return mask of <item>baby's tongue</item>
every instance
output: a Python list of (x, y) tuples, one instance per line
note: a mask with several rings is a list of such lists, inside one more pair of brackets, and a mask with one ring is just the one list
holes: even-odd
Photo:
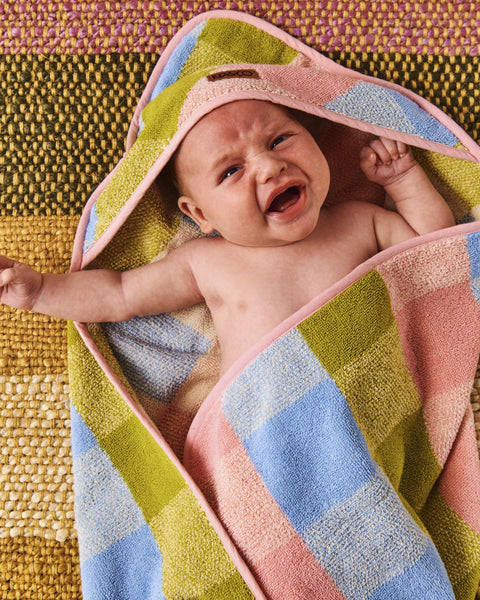
[(275, 197), (268, 210), (268, 212), (282, 212), (296, 202), (298, 198), (298, 189), (295, 187), (291, 187), (286, 190)]

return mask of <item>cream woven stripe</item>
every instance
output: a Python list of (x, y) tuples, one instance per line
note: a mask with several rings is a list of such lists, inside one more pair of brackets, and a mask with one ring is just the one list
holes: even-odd
[(66, 375), (40, 376), (0, 376), (0, 538), (23, 536), (40, 536), (46, 539), (61, 542), (75, 537), (73, 505), (73, 486), (68, 388)]

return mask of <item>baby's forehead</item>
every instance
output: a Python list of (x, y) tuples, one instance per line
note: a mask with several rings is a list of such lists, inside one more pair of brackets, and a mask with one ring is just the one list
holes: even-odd
[(172, 163), (178, 177), (179, 170), (189, 172), (180, 156), (191, 156), (191, 152), (195, 155), (202, 153), (203, 158), (208, 160), (209, 156), (204, 153), (208, 145), (207, 140), (215, 144), (218, 140), (218, 133), (227, 131), (226, 136), (234, 136), (242, 131), (249, 130), (255, 121), (258, 128), (260, 121), (262, 128), (266, 129), (270, 122), (282, 122), (290, 120), (299, 123), (292, 111), (285, 106), (262, 100), (236, 100), (214, 108), (198, 120), (189, 130), (178, 147), (172, 159)]
[[(285, 106), (267, 101), (259, 100), (236, 100), (216, 107), (199, 119), (192, 127), (186, 135), (186, 139), (190, 133), (202, 128), (205, 129), (223, 124), (249, 127), (255, 116), (261, 111), (262, 116), (280, 117), (282, 116), (294, 119), (293, 113)], [(241, 115), (248, 118), (237, 120), (233, 120), (234, 117)]]

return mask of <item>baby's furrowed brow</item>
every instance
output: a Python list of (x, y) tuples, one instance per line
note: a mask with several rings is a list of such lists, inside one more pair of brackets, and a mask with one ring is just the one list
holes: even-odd
[(212, 171), (216, 171), (224, 167), (233, 161), (234, 162), (232, 153), (227, 151), (212, 159), (210, 166)]

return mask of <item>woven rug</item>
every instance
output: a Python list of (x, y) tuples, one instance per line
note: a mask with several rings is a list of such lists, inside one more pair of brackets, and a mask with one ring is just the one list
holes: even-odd
[[(48, 0), (33, 2), (3, 1), (0, 7), (0, 252), (50, 271), (63, 272), (68, 269), (72, 242), (80, 213), (89, 196), (122, 156), (127, 128), (138, 99), (160, 53), (173, 33), (196, 13), (216, 8), (242, 10), (268, 20), (344, 65), (406, 86), (440, 106), (475, 138), (479, 139), (480, 96), (480, 15), (478, 3), (438, 2), (283, 1), (201, 2), (190, 0), (171, 2), (55, 2)], [(73, 488), (70, 444), (65, 322), (0, 307), (0, 598), (5, 599), (81, 599), (80, 571), (73, 512)], [(480, 446), (480, 369), (471, 395)]]

